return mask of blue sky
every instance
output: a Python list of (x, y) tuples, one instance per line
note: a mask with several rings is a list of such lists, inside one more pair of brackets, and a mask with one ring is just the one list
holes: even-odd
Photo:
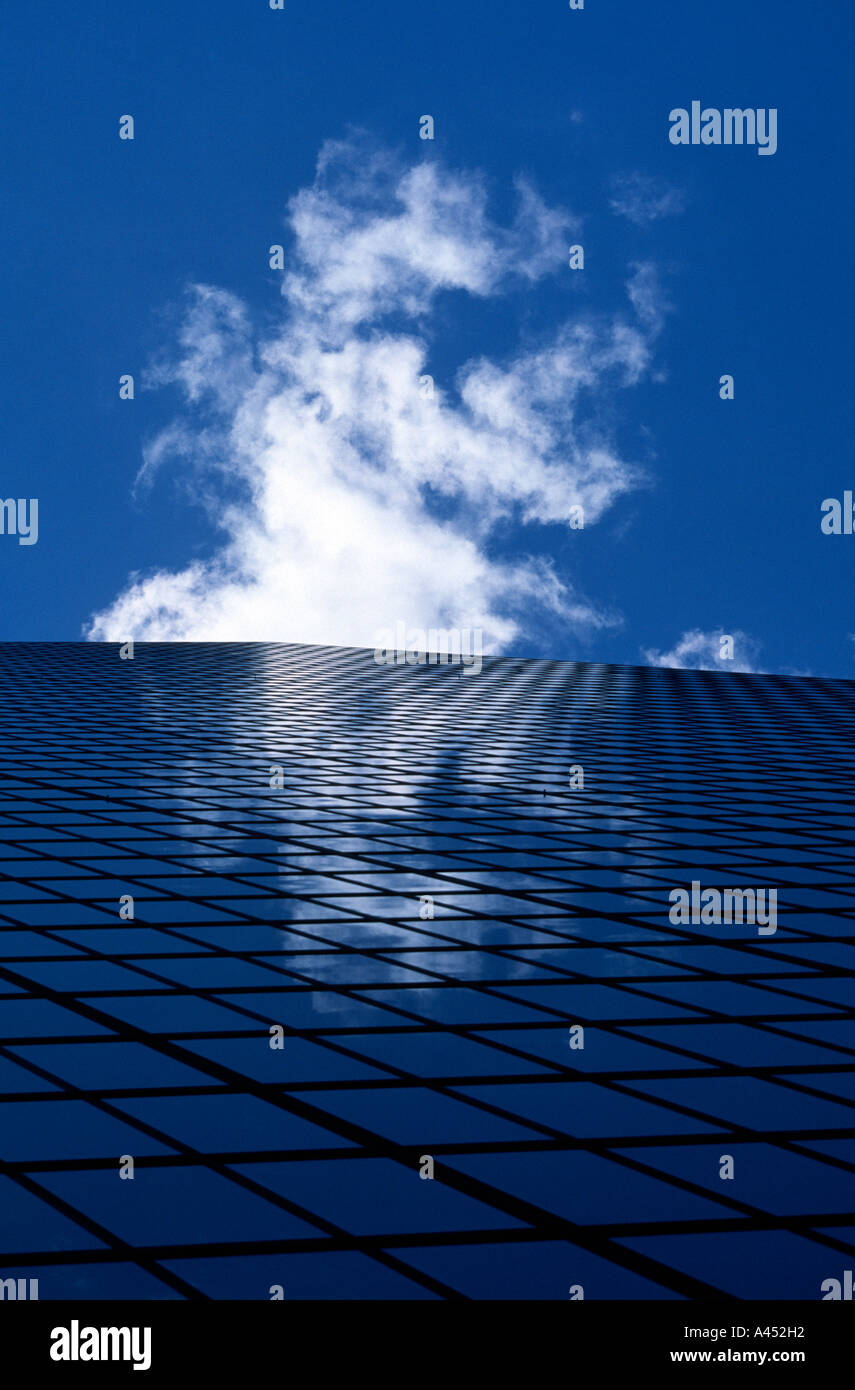
[[(494, 5), (453, 0), (268, 5), (266, 0), (156, 0), (135, 9), (89, 0), (85, 8), (9, 6), (3, 18), (2, 261), (6, 304), (2, 496), (39, 498), (38, 544), (0, 537), (3, 640), (139, 635), (365, 642), (393, 621), (483, 624), (505, 652), (632, 663), (666, 659), (706, 665), (720, 632), (737, 634), (735, 666), (855, 677), (848, 599), (855, 537), (822, 535), (820, 502), (851, 487), (850, 19), (841, 5), (728, 0), (713, 7), (589, 0), (579, 13), (560, 0)], [(778, 109), (778, 150), (670, 145), (668, 113), (696, 99), (705, 106)], [(415, 418), (391, 374), (375, 399), (366, 345), (398, 365), (418, 342), (439, 395), (436, 415)], [(562, 510), (582, 477), (593, 507), (582, 532), (569, 529)], [(401, 224), (401, 192), (412, 166), (430, 169)], [(309, 387), (316, 365), (331, 356), (354, 370)], [(562, 367), (559, 348), (575, 331), (575, 351), (600, 365)], [(363, 273), (374, 278), (360, 313), (346, 299)], [(286, 224), (289, 204), (303, 189), (304, 233)], [(399, 408), (408, 431), (397, 455), (371, 451), (400, 432)], [(434, 434), (414, 473), (412, 430)], [(317, 183), (317, 158), (338, 141), (331, 173)], [(568, 269), (566, 248), (584, 244), (585, 271)], [(135, 374), (135, 400), (119, 400), (118, 378)], [(520, 178), (536, 200), (517, 223)], [(285, 272), (269, 268), (270, 244), (285, 246)], [(134, 141), (118, 140), (119, 116), (134, 115)], [(735, 400), (718, 399), (721, 374), (734, 374)], [(419, 116), (434, 116), (435, 140), (419, 140)], [(215, 399), (194, 384), (193, 372), (215, 383)], [(156, 443), (169, 430), (179, 454)], [(543, 400), (525, 397), (537, 378)]]

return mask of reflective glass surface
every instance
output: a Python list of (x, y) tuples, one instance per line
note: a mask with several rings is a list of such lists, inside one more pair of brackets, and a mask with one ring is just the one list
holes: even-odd
[[(851, 1267), (855, 1248), (855, 939), (853, 932), (853, 686), (850, 682), (489, 658), (478, 675), (457, 665), (376, 666), (371, 651), (254, 644), (137, 645), (130, 661), (111, 645), (5, 644), (0, 657), (0, 1277), (39, 1278), (39, 1298), (526, 1299), (688, 1299), (707, 1296), (820, 1298), (820, 1283)], [(693, 920), (672, 905), (708, 890), (776, 890), (774, 931), (744, 920)]]

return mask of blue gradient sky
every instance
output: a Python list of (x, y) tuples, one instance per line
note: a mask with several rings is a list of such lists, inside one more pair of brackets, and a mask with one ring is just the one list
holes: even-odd
[[(654, 262), (671, 311), (656, 342), (653, 377), (603, 404), (603, 419), (622, 457), (647, 469), (649, 485), (624, 494), (584, 533), (507, 522), (489, 542), (497, 553), (545, 555), (589, 602), (621, 617), (620, 625), (585, 633), (531, 612), (510, 647), (517, 654), (641, 663), (647, 650), (670, 651), (687, 631), (745, 633), (757, 668), (855, 676), (849, 605), (855, 537), (821, 535), (819, 503), (851, 486), (851, 16), (840, 4), (726, 0), (714, 7), (591, 0), (577, 13), (560, 0), (495, 5), (457, 0), (298, 3), (272, 13), (264, 0), (157, 0), (136, 9), (90, 0), (85, 7), (9, 5), (3, 17), (2, 264), (5, 302), (2, 495), (40, 498), (40, 537), (35, 547), (0, 537), (1, 639), (71, 639), (126, 586), (130, 573), (182, 568), (215, 552), (219, 535), (178, 468), (162, 471), (149, 491), (132, 493), (145, 443), (184, 411), (174, 387), (119, 401), (116, 382), (174, 345), (182, 296), (191, 281), (219, 286), (244, 300), (260, 329), (275, 323), (281, 302), (266, 247), (283, 240), (286, 201), (311, 181), (319, 148), (356, 125), (376, 146), (486, 174), (497, 221), (510, 219), (513, 178), (522, 172), (546, 199), (584, 219), (585, 277), (560, 270), (530, 291), (474, 303), (452, 294), (438, 300), (430, 333), (436, 378), (483, 352), (500, 361), (528, 331), (541, 333), (578, 311), (608, 312), (620, 302), (629, 263)], [(765, 159), (749, 148), (675, 148), (668, 143), (668, 112), (697, 98), (705, 105), (778, 108), (778, 151)], [(683, 212), (639, 225), (609, 209), (612, 179), (639, 173), (683, 194)], [(418, 140), (418, 117), (432, 112), (438, 137), (428, 153)], [(127, 111), (136, 118), (134, 143), (117, 139), (118, 118)], [(735, 401), (719, 401), (718, 378), (735, 376)]]

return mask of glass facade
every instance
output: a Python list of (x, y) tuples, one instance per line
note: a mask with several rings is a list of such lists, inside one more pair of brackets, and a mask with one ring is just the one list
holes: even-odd
[(852, 682), (487, 658), (480, 673), (457, 664), (378, 665), (366, 650), (251, 644), (139, 644), (127, 660), (114, 645), (5, 644), (0, 652), (0, 1278), (38, 1281), (39, 1298), (264, 1299), (688, 1299), (711, 1296), (815, 1299), (855, 1261), (855, 963), (852, 923), (854, 688)]

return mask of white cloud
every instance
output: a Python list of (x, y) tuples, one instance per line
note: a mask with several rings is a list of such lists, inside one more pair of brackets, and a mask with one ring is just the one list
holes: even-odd
[(631, 267), (632, 273), (626, 285), (627, 293), (631, 304), (639, 320), (653, 338), (661, 331), (666, 314), (670, 311), (670, 305), (664, 297), (659, 282), (656, 268), (651, 262), (633, 263)]
[(639, 225), (644, 226), (663, 217), (682, 213), (685, 206), (685, 197), (683, 193), (659, 180), (637, 172), (618, 175), (612, 180), (610, 205), (613, 211)]
[[(759, 643), (740, 630), (727, 631), (723, 629), (705, 632), (695, 629), (684, 633), (671, 651), (665, 652), (648, 649), (643, 652), (646, 663), (652, 665), (679, 669), (720, 670), (734, 672), (754, 672)], [(723, 638), (729, 636), (732, 640), (732, 658), (722, 655)]]
[(239, 299), (212, 286), (193, 286), (176, 361), (157, 367), (152, 381), (177, 384), (186, 399), (186, 414), (147, 447), (136, 486), (149, 487), (169, 460), (177, 458), (224, 539), (215, 558), (174, 571), (133, 576), (113, 603), (93, 618), (86, 634), (96, 640), (278, 640), (373, 646), (377, 631), (400, 620), (415, 628), (481, 627), (489, 650), (507, 647), (520, 630), (522, 617), (538, 610), (583, 632), (615, 620), (579, 596), (549, 561), (496, 548), (497, 527), (505, 538), (534, 523), (567, 524), (573, 506), (582, 504), (587, 528), (643, 477), (618, 454), (600, 421), (606, 396), (646, 375), (664, 307), (651, 266), (635, 266), (627, 286), (629, 311), (567, 322), (547, 341), (523, 348), (508, 360), (472, 359), (428, 396), (421, 380), (432, 371), (428, 335), (438, 295), (449, 290), (484, 298), (564, 270), (574, 220), (520, 182), (516, 220), (506, 229), (490, 220), (482, 180), (446, 170), (432, 160), (403, 169), (387, 153), (366, 154), (364, 143), (339, 141), (323, 148), (315, 180), (288, 205), (291, 234), (281, 326), (263, 340)]

